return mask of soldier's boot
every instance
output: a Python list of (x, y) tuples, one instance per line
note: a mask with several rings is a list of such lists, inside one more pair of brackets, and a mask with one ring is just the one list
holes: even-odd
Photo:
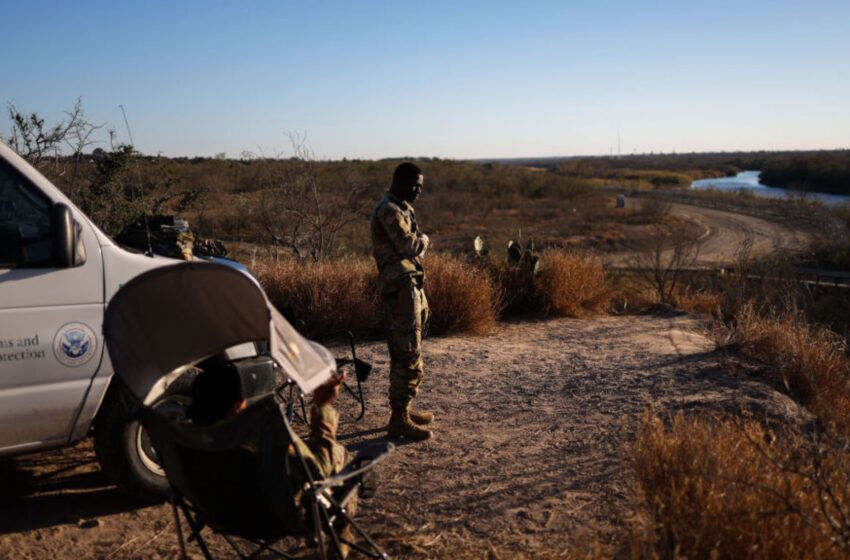
[(417, 411), (411, 409), (408, 411), (410, 419), (413, 423), (422, 426), (431, 424), (434, 420), (434, 416), (431, 412)]
[(426, 440), (432, 437), (432, 432), (415, 424), (411, 418), (407, 406), (398, 406), (396, 405), (392, 407), (392, 413), (387, 427), (388, 437), (400, 437), (414, 441), (419, 441)]

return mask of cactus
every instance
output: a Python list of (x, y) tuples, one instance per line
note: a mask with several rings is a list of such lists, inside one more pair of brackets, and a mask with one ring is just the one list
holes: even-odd
[(508, 264), (515, 265), (519, 265), (523, 257), (524, 252), (520, 246), (516, 241), (512, 240), (508, 242), (507, 253), (506, 257)]
[(486, 257), (490, 253), (483, 238), (479, 236), (476, 236), (473, 242), (474, 254), (476, 258), (481, 259)]
[(540, 260), (538, 255), (534, 254), (535, 247), (533, 238), (529, 237), (526, 243), (525, 249), (522, 248), (519, 242), (511, 240), (508, 244), (507, 253), (507, 264), (523, 269), (533, 276), (538, 274), (540, 266)]
[[(521, 269), (533, 276), (537, 276), (541, 263), (538, 255), (534, 253), (535, 247), (533, 238), (528, 238), (524, 249), (518, 241), (511, 240), (508, 243), (506, 254), (506, 261), (511, 267)], [(481, 262), (485, 261), (489, 253), (485, 240), (480, 236), (476, 236), (473, 242), (473, 247), (474, 251), (473, 258), (476, 262)]]

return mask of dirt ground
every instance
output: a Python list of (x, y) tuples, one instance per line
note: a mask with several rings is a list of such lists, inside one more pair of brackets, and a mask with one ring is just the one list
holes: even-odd
[[(563, 556), (578, 543), (595, 540), (606, 546), (606, 553), (616, 555), (626, 534), (632, 494), (625, 456), (639, 418), (648, 407), (662, 411), (701, 408), (746, 408), (781, 416), (800, 415), (795, 403), (748, 373), (731, 373), (724, 355), (715, 350), (701, 318), (682, 315), (504, 322), (492, 336), (429, 339), (425, 344), (427, 376), (417, 405), (437, 414), (436, 437), (428, 442), (400, 445), (380, 468), (380, 494), (364, 504), (358, 517), (394, 558), (531, 558)], [(142, 507), (123, 497), (98, 471), (89, 442), (71, 449), (26, 456), (0, 464), (0, 557), (69, 559), (106, 558), (175, 558), (178, 550), (169, 509), (165, 505)], [(341, 427), (342, 441), (351, 448), (381, 438), (388, 411), (385, 401), (388, 362), (384, 346), (376, 342), (363, 346), (362, 356), (377, 366), (367, 384), (368, 410), (362, 422), (346, 421)], [(353, 418), (353, 400), (341, 396), (343, 417)], [(224, 554), (222, 541), (214, 541), (214, 548)]]
[[(751, 245), (748, 257), (755, 259), (771, 255), (779, 256), (800, 253), (810, 247), (813, 241), (812, 233), (793, 226), (748, 215), (691, 205), (679, 204), (671, 204), (670, 217), (690, 225), (699, 244), (699, 249), (694, 265), (717, 266), (737, 264), (740, 249), (747, 244)], [(618, 252), (605, 258), (608, 265), (621, 266), (634, 266), (634, 252)], [(627, 207), (632, 207), (641, 201), (631, 198), (627, 200)], [(646, 245), (652, 247), (651, 242)]]

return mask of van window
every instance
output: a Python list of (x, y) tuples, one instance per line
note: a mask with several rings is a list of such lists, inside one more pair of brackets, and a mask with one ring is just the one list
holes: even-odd
[(33, 267), (51, 267), (52, 253), (51, 201), (5, 160), (0, 159), (0, 268)]

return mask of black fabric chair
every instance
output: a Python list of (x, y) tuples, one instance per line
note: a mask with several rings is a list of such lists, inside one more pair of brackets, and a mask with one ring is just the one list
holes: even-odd
[[(270, 550), (285, 558), (287, 554), (275, 548), (277, 542), (287, 537), (309, 538), (319, 549), (319, 556), (325, 560), (328, 550), (339, 554), (343, 544), (373, 558), (386, 558), (385, 554), (349, 516), (345, 506), (363, 486), (364, 475), (389, 452), (389, 447), (364, 455), (338, 475), (317, 481), (298, 445), (292, 445), (296, 457), (290, 457), (290, 444), (297, 439), (286, 414), (293, 412), (296, 399), (285, 400), (285, 393), (309, 394), (339, 371), (331, 352), (301, 336), (269, 302), (256, 279), (226, 266), (204, 263), (181, 263), (151, 270), (132, 279), (113, 296), (107, 308), (104, 323), (104, 334), (115, 374), (112, 382), (126, 389), (164, 469), (171, 490), (169, 494), (182, 554), (186, 557), (186, 544), (195, 542), (207, 559), (212, 558), (202, 533), (208, 529), (223, 535), (241, 558), (250, 558)], [(237, 413), (228, 407), (223, 410), (224, 419), (208, 426), (170, 419), (147, 405), (166, 389), (169, 377), (197, 364), (209, 375), (240, 375), (237, 404), (248, 398), (248, 406)], [(247, 363), (229, 355), (247, 344), (262, 355)], [(350, 525), (358, 543), (342, 542), (337, 528)], [(184, 540), (179, 515), (183, 515), (191, 531)], [(252, 552), (243, 551), (239, 539), (255, 544)], [(283, 386), (264, 376), (280, 374)]]
[[(288, 537), (312, 541), (318, 548), (320, 558), (326, 558), (329, 551), (339, 554), (343, 543), (371, 558), (387, 558), (385, 554), (369, 535), (347, 514), (346, 505), (363, 485), (364, 475), (388, 453), (390, 445), (361, 456), (340, 474), (327, 479), (315, 480), (304, 457), (298, 454), (288, 461), (290, 444), (295, 436), (286, 417), (286, 402), (276, 393), (255, 399), (244, 411), (212, 426), (200, 427), (173, 422), (149, 407), (140, 407), (140, 420), (147, 430), (171, 485), (170, 499), (182, 555), (186, 556), (186, 544), (195, 541), (206, 559), (212, 557), (202, 532), (207, 528), (224, 537), (240, 558), (253, 558), (267, 550), (285, 558), (293, 557), (276, 547), (276, 543)], [(348, 523), (361, 542), (345, 542), (339, 535), (339, 527)], [(184, 539), (179, 520), (181, 512), (191, 533)], [(293, 479), (307, 480), (302, 493), (292, 485)], [(301, 469), (301, 477), (294, 477), (292, 469)], [(253, 544), (254, 551), (243, 550)], [(248, 542), (240, 544), (234, 537)]]

